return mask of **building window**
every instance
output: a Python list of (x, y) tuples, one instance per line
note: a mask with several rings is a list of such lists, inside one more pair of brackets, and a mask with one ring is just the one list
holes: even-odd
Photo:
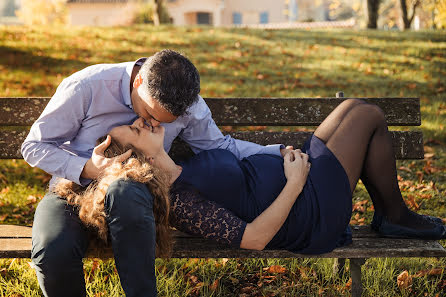
[(268, 17), (269, 17), (268, 12), (264, 12), (260, 13), (260, 24), (267, 24), (269, 22)]
[(242, 24), (242, 14), (237, 12), (234, 12), (232, 16), (233, 20), (233, 24)]
[(200, 25), (211, 25), (211, 15), (210, 13), (198, 12), (197, 15), (197, 24)]

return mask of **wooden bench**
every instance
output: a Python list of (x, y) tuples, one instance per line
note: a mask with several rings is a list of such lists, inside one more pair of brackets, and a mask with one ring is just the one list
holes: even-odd
[[(361, 267), (367, 258), (376, 257), (446, 257), (446, 250), (436, 241), (404, 239), (391, 239), (381, 238), (367, 226), (353, 226), (353, 243), (348, 246), (336, 249), (330, 253), (311, 256), (297, 254), (282, 250), (271, 250), (257, 251), (237, 249), (200, 238), (187, 235), (179, 232), (175, 232), (175, 244), (172, 257), (179, 258), (336, 258), (334, 272), (342, 270), (346, 259), (350, 259), (350, 271), (352, 279), (352, 296), (360, 296), (362, 292), (361, 275)], [(205, 99), (211, 110), (216, 123), (221, 126), (279, 126), (271, 132), (262, 131), (230, 132), (233, 137), (262, 144), (281, 143), (300, 147), (312, 132), (293, 131), (287, 132), (281, 131), (280, 126), (317, 126), (341, 102), (348, 98), (343, 98), (342, 93), (338, 93), (336, 98), (211, 98)], [(38, 117), (50, 98), (0, 98), (0, 159), (21, 159), (20, 146), (27, 134), (29, 127)], [(418, 98), (361, 98), (368, 102), (376, 104), (384, 110), (389, 126), (417, 126), (421, 124), (420, 104)], [(29, 258), (31, 246), (31, 228), (22, 226), (0, 225), (0, 258)], [(423, 159), (422, 133), (418, 131), (391, 131), (396, 159)], [(177, 159), (191, 154), (190, 149), (180, 141), (175, 141), (170, 155)], [(89, 249), (87, 257), (112, 258), (111, 250)]]

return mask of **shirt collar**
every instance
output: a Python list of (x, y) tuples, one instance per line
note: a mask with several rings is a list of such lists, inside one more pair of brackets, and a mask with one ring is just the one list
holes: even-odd
[(130, 81), (132, 72), (135, 65), (141, 66), (146, 60), (145, 56), (144, 58), (140, 58), (133, 63), (131, 62), (127, 64), (126, 69), (126, 70), (123, 75), (121, 82), (121, 87), (122, 95), (124, 99), (124, 103), (132, 109), (133, 109), (132, 102), (131, 103), (130, 85)]

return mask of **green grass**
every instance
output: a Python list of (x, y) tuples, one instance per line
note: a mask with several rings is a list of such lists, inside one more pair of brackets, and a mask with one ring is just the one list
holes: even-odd
[[(340, 89), (349, 97), (421, 97), (422, 126), (425, 142), (425, 151), (434, 155), (424, 160), (398, 162), (401, 189), (410, 207), (416, 211), (446, 218), (446, 67), (446, 35), (444, 31), (402, 32), (327, 30), (315, 31), (286, 30), (272, 31), (194, 27), (185, 28), (140, 26), (108, 28), (11, 27), (0, 27), (0, 96), (51, 96), (63, 78), (80, 69), (96, 63), (110, 63), (135, 60), (164, 48), (179, 50), (188, 56), (200, 71), (203, 97), (246, 96), (279, 97), (333, 97)], [(348, 273), (335, 279), (331, 272), (332, 259), (254, 259), (248, 260), (232, 259), (228, 261), (220, 259), (156, 259), (159, 296), (349, 296)], [(446, 271), (414, 278), (411, 286), (403, 291), (398, 288), (396, 278), (405, 269), (413, 276), (420, 271), (446, 267), (446, 259), (369, 259), (363, 269), (366, 296), (441, 296), (446, 294)], [(0, 223), (31, 225), (35, 207), (45, 192), (48, 176), (40, 170), (32, 169), (21, 160), (0, 161)], [(28, 264), (29, 259), (2, 259), (0, 263), (0, 296), (41, 296), (34, 272)], [(85, 263), (88, 296), (118, 296), (123, 294), (113, 262), (88, 259)], [(364, 188), (360, 183), (354, 194), (353, 204), (366, 207), (353, 212), (352, 219), (355, 223), (368, 224), (373, 214), (372, 205)], [(271, 273), (264, 269), (272, 265), (280, 265), (287, 269), (284, 273)]]

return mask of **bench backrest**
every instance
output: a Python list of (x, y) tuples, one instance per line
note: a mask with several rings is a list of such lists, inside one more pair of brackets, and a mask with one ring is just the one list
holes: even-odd
[[(261, 144), (281, 143), (299, 148), (311, 133), (307, 128), (297, 132), (296, 126), (318, 126), (325, 118), (339, 103), (348, 98), (204, 98), (211, 109), (215, 122), (220, 126), (252, 126), (245, 131), (229, 132), (233, 137)], [(27, 134), (31, 125), (39, 116), (50, 99), (46, 97), (22, 98), (15, 98), (1, 97), (0, 102), (0, 159), (21, 159), (20, 147)], [(418, 98), (361, 98), (368, 102), (376, 104), (383, 109), (389, 126), (417, 126), (421, 125), (420, 103)], [(396, 159), (418, 159), (423, 158), (423, 146), (422, 133), (418, 131), (392, 131)], [(192, 154), (187, 145), (176, 139), (170, 154), (177, 159)]]

